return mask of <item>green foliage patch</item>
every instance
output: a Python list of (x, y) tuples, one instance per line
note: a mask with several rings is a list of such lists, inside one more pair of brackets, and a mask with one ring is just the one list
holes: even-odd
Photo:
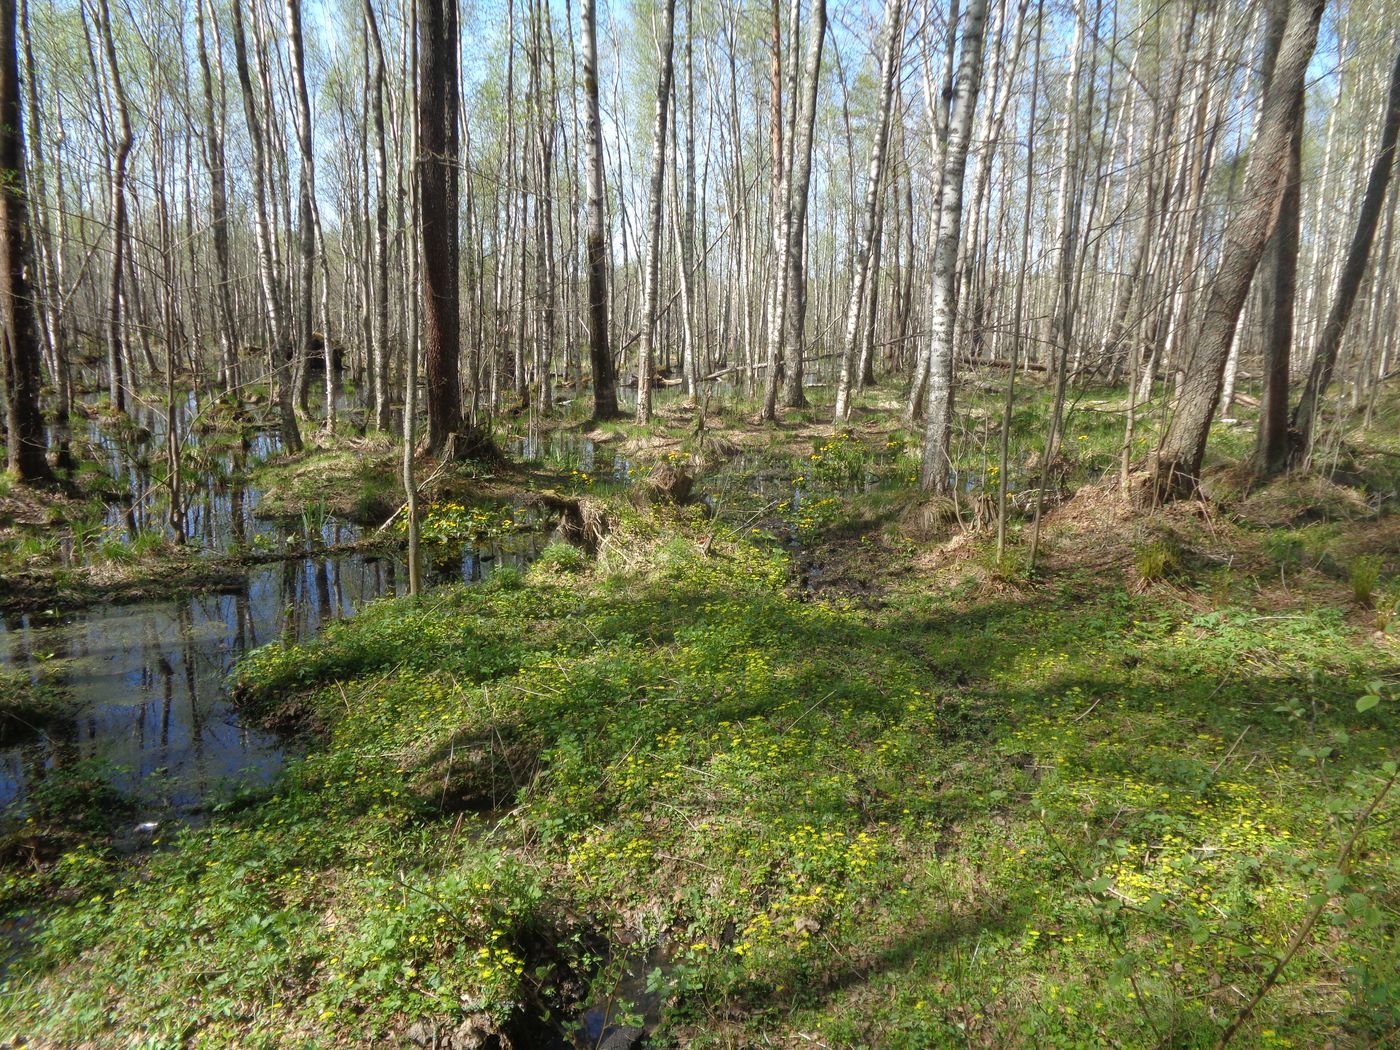
[[(261, 712), (311, 711), (323, 735), (269, 797), (231, 801), (204, 826), (183, 828), (134, 861), (87, 846), (34, 873), (11, 872), (5, 898), (32, 918), (32, 941), (8, 972), (0, 1029), (54, 1040), (143, 1038), (206, 1045), (353, 1045), (391, 1036), (418, 1019), (545, 1017), (567, 1030), (586, 979), (626, 937), (662, 945), (651, 983), (666, 1005), (660, 1041), (733, 1046), (802, 1031), (835, 1046), (1210, 1046), (1320, 898), (1324, 923), (1246, 1029), (1250, 1046), (1366, 1043), (1399, 1023), (1393, 799), (1372, 817), (1343, 871), (1336, 857), (1397, 747), (1382, 653), (1327, 607), (1281, 617), (1233, 603), (1206, 612), (1089, 580), (975, 599), (907, 582), (870, 610), (788, 594), (786, 558), (724, 530), (711, 554), (677, 522), (595, 569), (558, 550), (528, 574), (373, 605), (308, 646), (259, 649), (238, 670), (240, 694)], [(618, 512), (623, 530), (646, 531), (635, 511)], [(490, 803), (467, 789), (490, 775)]]

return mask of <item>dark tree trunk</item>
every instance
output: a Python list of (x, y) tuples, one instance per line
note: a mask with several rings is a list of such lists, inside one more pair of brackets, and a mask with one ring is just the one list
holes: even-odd
[(1386, 193), (1395, 165), (1397, 135), (1400, 131), (1400, 53), (1397, 54), (1390, 81), (1379, 149), (1372, 165), (1353, 237), (1340, 274), (1326, 321), (1319, 338), (1307, 384), (1292, 417), (1292, 462), (1301, 464), (1309, 455), (1317, 410), (1330, 382), (1349, 317), (1365, 273)]
[[(1286, 468), (1289, 453), (1288, 422), (1290, 365), (1292, 349), (1301, 210), (1301, 133), (1305, 102), (1301, 82), (1295, 103), (1299, 108), (1299, 121), (1289, 148), (1287, 180), (1280, 205), (1278, 223), (1267, 247), (1263, 263), (1265, 277), (1262, 288), (1265, 320), (1264, 347), (1264, 384), (1255, 450), (1254, 470), (1260, 477), (1271, 477)], [(1271, 71), (1276, 62), (1287, 15), (1286, 0), (1275, 0), (1269, 31), (1265, 68)]]
[(419, 80), (418, 89), (419, 155), (417, 159), (420, 209), (420, 243), (428, 421), (427, 450), (434, 455), (449, 451), (455, 456), (474, 458), (493, 453), (489, 436), (464, 426), (459, 373), (460, 345), (460, 304), (458, 280), (460, 253), (458, 212), (459, 94), (457, 74), (458, 24), (456, 0), (419, 0)]
[(3, 371), (7, 428), (7, 465), (20, 481), (45, 482), (53, 480), (47, 461), (44, 426), (39, 404), (40, 381), (39, 346), (26, 267), (29, 239), (24, 150), (17, 44), (17, 11), (15, 0), (0, 0), (0, 319), (3, 323)]
[[(205, 13), (206, 0), (196, 0), (196, 16), (198, 51), (204, 107), (204, 136), (205, 158), (210, 178), (210, 226), (217, 270), (215, 278), (220, 340), (222, 348), (225, 389), (232, 390), (238, 386), (238, 360), (232, 301), (232, 288), (224, 145), (213, 85), (213, 76), (207, 40)], [(210, 15), (212, 20), (213, 10), (210, 3)]]
[(640, 423), (651, 422), (654, 352), (658, 307), (658, 293), (662, 230), (663, 200), (669, 103), (673, 70), (674, 18), (675, 0), (663, 0), (661, 32), (658, 44), (658, 74), (655, 121), (652, 138), (652, 168), (649, 183), (648, 210), (648, 240), (642, 303), (641, 337), (639, 341), (636, 420)]
[(1268, 281), (1265, 287), (1264, 385), (1255, 451), (1255, 472), (1262, 477), (1274, 476), (1286, 468), (1289, 455), (1289, 395), (1301, 210), (1300, 176), (1301, 172), (1301, 125), (1290, 146), (1288, 181), (1280, 207), (1279, 222), (1271, 239), (1266, 258)]
[[(293, 382), (302, 413), (308, 413), (308, 365), (315, 337), (313, 322), (314, 264), (316, 247), (314, 202), (315, 188), (314, 149), (309, 100), (306, 81), (300, 0), (286, 0), (285, 9), (296, 116), (295, 124), (300, 158), (298, 186), (298, 255), (299, 271), (295, 312), (290, 332), (293, 348)], [(327, 374), (332, 371), (327, 357)]]
[(788, 248), (786, 255), (788, 288), (787, 299), (788, 304), (784, 386), (784, 406), (791, 408), (805, 407), (807, 403), (803, 390), (803, 362), (807, 297), (807, 280), (805, 259), (807, 242), (806, 232), (817, 96), (826, 26), (825, 0), (814, 0), (808, 12), (809, 50), (805, 61), (803, 106), (800, 123), (794, 127), (797, 140), (793, 144), (793, 158), (789, 181), (787, 232)]
[(125, 411), (126, 403), (125, 349), (123, 341), (123, 284), (126, 266), (128, 211), (126, 188), (128, 161), (134, 139), (117, 59), (108, 1), (102, 0), (99, 8), (100, 28), (115, 104), (118, 128), (111, 163), (110, 235), (112, 239), (112, 260), (108, 284), (107, 327), (109, 397), (116, 411)]
[(580, 11), (582, 34), (583, 77), (585, 98), (586, 174), (588, 216), (586, 241), (589, 309), (589, 344), (594, 396), (593, 420), (611, 419), (619, 415), (615, 373), (609, 339), (605, 197), (605, 180), (599, 99), (596, 33), (596, 0), (582, 0)]

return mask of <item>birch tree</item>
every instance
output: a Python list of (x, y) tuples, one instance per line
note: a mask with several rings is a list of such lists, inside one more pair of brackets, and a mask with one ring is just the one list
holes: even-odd
[(941, 495), (948, 492), (953, 399), (956, 265), (961, 232), (964, 180), (973, 116), (981, 81), (983, 37), (987, 6), (986, 0), (969, 0), (960, 48), (961, 54), (942, 172), (939, 206), (939, 233), (934, 245), (926, 417), (919, 484), (923, 490)]
[[(875, 136), (868, 166), (866, 195), (852, 263), (851, 286), (846, 308), (845, 329), (841, 350), (841, 366), (834, 413), (837, 423), (849, 417), (853, 387), (857, 379), (856, 340), (861, 304), (870, 275), (871, 248), (875, 230), (881, 183), (883, 178), (897, 71), (902, 41), (902, 0), (888, 0), (885, 17), (887, 38), (881, 64), (880, 94)], [(873, 316), (876, 304), (872, 295), (869, 314)]]
[(1329, 311), (1315, 350), (1306, 385), (1292, 416), (1292, 462), (1301, 463), (1309, 456), (1320, 401), (1331, 380), (1339, 351), (1367, 266), (1386, 194), (1395, 166), (1397, 135), (1400, 130), (1400, 53), (1397, 53), (1382, 114), (1379, 146), (1373, 160), (1353, 235), (1333, 295)]
[(648, 197), (648, 239), (644, 275), (641, 330), (638, 353), (636, 421), (645, 424), (650, 421), (652, 408), (651, 386), (653, 381), (654, 345), (657, 321), (660, 262), (664, 249), (662, 233), (668, 116), (673, 72), (673, 41), (675, 0), (662, 0), (660, 30), (656, 43), (658, 62), (656, 104), (652, 140), (652, 161)]

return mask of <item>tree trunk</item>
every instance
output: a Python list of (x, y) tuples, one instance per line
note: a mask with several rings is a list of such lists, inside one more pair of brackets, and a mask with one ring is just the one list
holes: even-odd
[(434, 455), (449, 452), (456, 457), (488, 458), (496, 454), (488, 435), (463, 421), (459, 372), (460, 336), (458, 176), (459, 162), (459, 91), (457, 75), (458, 27), (456, 0), (418, 0), (419, 64), (418, 99), (419, 138), (417, 160), (420, 216), (419, 227), (428, 420), (427, 450)]
[(926, 421), (920, 479), (922, 489), (944, 495), (948, 490), (953, 393), (956, 269), (961, 226), (964, 179), (974, 110), (980, 85), (987, 0), (971, 0), (968, 6), (954, 104), (944, 156), (938, 237), (934, 246), (931, 330), (929, 344)]
[[(28, 85), (25, 93), (27, 125), (24, 129), (29, 153), (26, 166), (32, 182), (32, 192), (28, 192), (32, 223), (32, 249), (37, 277), (31, 290), (44, 308), (40, 314), (42, 338), (46, 338), (57, 395), (53, 418), (61, 426), (68, 423), (73, 397), (63, 310), (62, 257), (64, 247), (62, 207), (57, 208), (58, 236), (54, 234), (46, 190), (45, 169), (47, 165), (43, 150), (40, 120), (40, 76), (35, 63), (28, 0), (19, 0), (19, 39), (23, 61), (21, 83)], [(62, 200), (61, 147), (52, 159), (58, 200)], [(62, 124), (60, 108), (57, 123)]]
[(1289, 15), (1277, 62), (1261, 108), (1256, 138), (1248, 163), (1242, 208), (1228, 226), (1216, 271), (1210, 281), (1204, 313), (1193, 356), (1187, 366), (1177, 408), (1152, 464), (1151, 491), (1159, 499), (1196, 492), (1210, 426), (1220, 397), (1229, 350), (1249, 286), (1276, 223), (1288, 176), (1288, 153), (1300, 119), (1300, 88), (1314, 49), (1325, 0), (1289, 0)]
[(809, 48), (804, 67), (804, 98), (800, 122), (796, 127), (797, 138), (793, 145), (793, 167), (788, 181), (787, 260), (788, 304), (784, 389), (784, 406), (791, 408), (803, 407), (807, 404), (803, 390), (803, 354), (807, 301), (806, 259), (807, 221), (814, 129), (821, 63), (826, 27), (826, 0), (813, 0), (808, 16)]
[[(868, 167), (866, 197), (857, 235), (846, 314), (840, 373), (834, 413), (837, 423), (849, 418), (853, 388), (860, 378), (857, 368), (857, 338), (861, 304), (870, 271), (871, 252), (888, 141), (895, 80), (902, 40), (902, 0), (888, 0), (886, 14), (887, 39), (881, 67), (881, 89), (875, 136)], [(872, 296), (869, 311), (873, 317), (877, 305)]]
[(789, 242), (786, 227), (789, 215), (786, 187), (787, 168), (784, 149), (782, 87), (782, 33), (780, 13), (780, 0), (772, 0), (771, 9), (770, 120), (771, 176), (771, 209), (770, 214), (775, 260), (771, 286), (764, 394), (760, 417), (765, 422), (776, 422), (777, 393), (782, 364), (782, 333), (787, 304), (786, 291), (786, 254)]
[(268, 185), (268, 156), (252, 82), (241, 4), (234, 3), (232, 8), (236, 65), (252, 149), (251, 179), (254, 199), (254, 223), (260, 285), (271, 332), (271, 345), (269, 349), (270, 373), (275, 379), (281, 438), (286, 452), (298, 452), (302, 446), (294, 410), (291, 377), (291, 346), (278, 277), (271, 203)]
[(47, 482), (53, 479), (46, 459), (46, 439), (40, 405), (40, 351), (26, 266), (30, 245), (26, 191), (24, 146), (17, 39), (17, 9), (15, 0), (0, 0), (0, 319), (3, 323), (3, 371), (7, 433), (7, 467), (21, 482)]
[(314, 337), (313, 314), (315, 245), (315, 179), (310, 107), (305, 75), (305, 64), (302, 34), (301, 0), (285, 0), (285, 17), (288, 36), (296, 118), (295, 123), (300, 157), (298, 188), (298, 255), (299, 263), (297, 307), (292, 326), (293, 364), (293, 381), (303, 412), (307, 409), (307, 372)]
[(605, 176), (598, 85), (598, 67), (596, 33), (596, 0), (581, 0), (580, 12), (585, 109), (586, 191), (588, 211), (586, 241), (589, 307), (589, 347), (593, 386), (593, 417), (595, 421), (615, 418), (620, 414), (617, 401), (616, 379), (609, 339), (608, 300), (608, 268)]
[[(1279, 219), (1262, 260), (1264, 276), (1261, 286), (1265, 321), (1263, 347), (1264, 383), (1252, 470), (1260, 477), (1271, 477), (1286, 469), (1289, 451), (1288, 424), (1290, 367), (1293, 336), (1301, 215), (1301, 146), (1305, 99), (1301, 82), (1295, 103), (1299, 108), (1299, 120), (1287, 152), (1287, 179), (1280, 204)], [(1277, 63), (1276, 52), (1281, 43), (1287, 11), (1283, 0), (1275, 0), (1266, 48), (1275, 53), (1265, 64), (1268, 68)], [(1237, 330), (1231, 354), (1237, 364), (1240, 338)]]
[(1395, 167), (1397, 135), (1400, 130), (1400, 53), (1397, 53), (1390, 80), (1378, 151), (1373, 161), (1356, 226), (1335, 290), (1327, 318), (1320, 335), (1306, 386), (1292, 417), (1291, 458), (1294, 463), (1304, 463), (1310, 454), (1315, 422), (1321, 400), (1330, 382), (1347, 324), (1365, 272), (1387, 189)]
[(385, 58), (378, 23), (370, 0), (363, 0), (368, 35), (374, 52), (373, 93), (372, 112), (374, 128), (375, 182), (376, 195), (374, 220), (372, 332), (369, 367), (373, 374), (374, 403), (373, 408), (374, 428), (387, 432), (390, 428), (389, 405), (389, 367), (391, 358), (389, 320), (389, 203), (385, 124)]
[(116, 114), (118, 129), (112, 152), (109, 221), (112, 244), (112, 259), (109, 277), (107, 303), (107, 336), (109, 395), (112, 407), (121, 413), (126, 410), (126, 387), (123, 318), (123, 282), (127, 260), (128, 205), (126, 191), (128, 160), (134, 141), (125, 92), (117, 59), (108, 0), (99, 0), (98, 21)]
[(639, 339), (636, 419), (638, 423), (648, 423), (651, 417), (651, 391), (655, 333), (657, 320), (660, 259), (664, 249), (662, 241), (662, 220), (668, 114), (673, 68), (673, 39), (675, 0), (663, 0), (661, 36), (658, 42), (659, 65), (648, 204), (648, 242), (644, 278), (641, 335)]
[(213, 10), (209, 0), (196, 0), (196, 17), (197, 39), (204, 107), (204, 152), (210, 180), (210, 225), (216, 265), (216, 300), (225, 388), (233, 391), (238, 385), (238, 350), (233, 315), (224, 143), (214, 91), (206, 28), (206, 4), (212, 21)]
[[(956, 31), (960, 0), (950, 0), (940, 89), (936, 94), (926, 49), (924, 59), (924, 89), (926, 105), (933, 115), (930, 120), (931, 156), (933, 215), (929, 239), (936, 244), (941, 216), (941, 190), (948, 144), (948, 108), (953, 98), (955, 81)], [(913, 361), (914, 367), (905, 408), (905, 419), (909, 424), (924, 418), (927, 401), (927, 386), (930, 363), (931, 343), (925, 342), (922, 348), (916, 351)]]

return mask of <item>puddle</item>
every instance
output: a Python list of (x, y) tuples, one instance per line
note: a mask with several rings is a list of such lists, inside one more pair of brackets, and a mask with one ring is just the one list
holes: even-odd
[(611, 1039), (624, 1046), (635, 1045), (624, 1037), (637, 1035), (637, 1028), (649, 1034), (660, 1023), (664, 1002), (664, 978), (673, 968), (664, 945), (658, 944), (646, 952), (626, 957), (616, 978), (605, 988), (595, 988), (595, 998), (579, 1017), (580, 1029), (573, 1039), (576, 1050), (591, 1050), (608, 1044)]
[(508, 452), (515, 460), (542, 463), (565, 470), (576, 470), (595, 480), (625, 484), (633, 479), (633, 463), (607, 444), (601, 444), (574, 431), (548, 430), (532, 427), (523, 434), (516, 435), (509, 439)]
[[(45, 684), (72, 697), (74, 716), (19, 746), (0, 749), (0, 806), (9, 811), (55, 769), (93, 760), (110, 768), (113, 785), (138, 797), (142, 814), (191, 814), (232, 785), (267, 784), (285, 764), (288, 744), (277, 736), (242, 725), (224, 687), (229, 670), (244, 652), (276, 640), (304, 641), (378, 597), (406, 593), (408, 575), (399, 555), (355, 553), (274, 561), (248, 570), (241, 584), (229, 590), (162, 601), (102, 605), (54, 614), (24, 613), (0, 617), (0, 667), (43, 672)], [(526, 533), (489, 546), (465, 547), (425, 573), (430, 580), (483, 580), (499, 565), (525, 566), (543, 544), (544, 537)]]
[[(0, 617), (0, 668), (30, 670), (72, 698), (73, 718), (20, 745), (0, 749), (0, 813), (21, 808), (30, 791), (54, 770), (83, 762), (105, 766), (115, 786), (138, 797), (143, 813), (189, 815), (233, 785), (265, 784), (275, 777), (287, 759), (287, 742), (241, 724), (223, 686), (229, 670), (245, 652), (273, 641), (302, 642), (376, 598), (406, 593), (407, 575), (401, 552), (344, 551), (366, 535), (358, 526), (313, 512), (292, 523), (258, 517), (261, 490), (242, 482), (250, 467), (281, 452), (277, 430), (243, 413), (242, 434), (212, 433), (213, 406), (188, 394), (174, 406), (184, 447), (180, 522), (190, 547), (213, 555), (241, 549), (257, 560), (232, 587), (176, 599), (98, 605), (57, 614), (17, 613)], [(146, 534), (175, 537), (163, 475), (166, 426), (164, 406), (140, 405), (119, 422), (74, 417), (71, 427), (50, 437), (80, 447), (80, 458), (105, 467), (112, 498), (102, 519), (73, 526), (78, 538), (64, 541), (56, 555), (71, 569), (99, 563), (110, 551), (109, 541), (131, 542)], [(508, 508), (520, 530), (472, 544), (423, 544), (425, 582), (482, 581), (503, 564), (523, 569), (543, 549), (551, 522), (535, 510)], [(627, 484), (631, 463), (581, 435), (533, 428), (508, 448), (518, 458), (566, 464), (601, 483)], [(312, 546), (310, 554), (280, 557)]]
[[(345, 618), (370, 601), (407, 592), (407, 570), (400, 551), (335, 553), (271, 561), (247, 570), (238, 586), (169, 600), (106, 604), (55, 613), (13, 613), (0, 618), (0, 667), (42, 673), (47, 686), (72, 696), (75, 717), (18, 746), (0, 749), (0, 810), (23, 803), (31, 788), (56, 768), (94, 760), (112, 768), (110, 779), (120, 790), (136, 794), (145, 814), (192, 814), (230, 786), (268, 783), (286, 763), (288, 744), (278, 736), (242, 725), (224, 687), (230, 668), (245, 652), (277, 640), (297, 642), (314, 638), (327, 624)], [(549, 539), (541, 528), (474, 545), (425, 550), (425, 582), (482, 581), (502, 565), (525, 568)], [(353, 527), (330, 521), (321, 528), (325, 543), (345, 542), (359, 534)]]

